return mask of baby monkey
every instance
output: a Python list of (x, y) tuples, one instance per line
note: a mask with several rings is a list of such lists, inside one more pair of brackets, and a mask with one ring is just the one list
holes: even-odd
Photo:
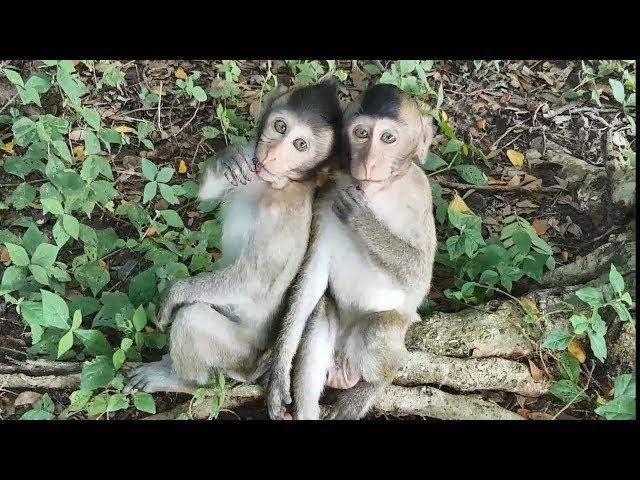
[(290, 403), (290, 369), (297, 350), (293, 389), (296, 419), (318, 419), (320, 414), (319, 401), (325, 386), (347, 390), (341, 392), (328, 417), (332, 419), (358, 419), (366, 415), (382, 389), (392, 381), (406, 359), (404, 337), (410, 324), (418, 319), (417, 308), (429, 291), (436, 246), (436, 238), (430, 187), (425, 174), (413, 161), (426, 159), (433, 136), (431, 118), (421, 115), (416, 103), (395, 86), (381, 84), (370, 89), (347, 109), (344, 116), (344, 144), (350, 147), (350, 175), (345, 171), (337, 173), (333, 182), (325, 185), (316, 196), (310, 247), (294, 287), (291, 304), (275, 343), (267, 397), (270, 418), (285, 418), (284, 405)]
[(162, 329), (174, 318), (170, 334), (170, 352), (160, 361), (140, 366), (131, 373), (127, 391), (186, 391), (209, 382), (214, 368), (239, 381), (255, 381), (268, 367), (268, 347), (272, 342), (273, 321), (281, 313), (284, 297), (302, 262), (307, 248), (315, 187), (314, 171), (333, 157), (340, 142), (342, 115), (335, 83), (325, 82), (316, 85), (295, 88), (276, 97), (266, 108), (258, 125), (258, 138), (246, 147), (227, 147), (206, 170), (201, 181), (198, 199), (223, 201), (223, 218), (222, 257), (218, 271), (179, 280), (165, 291), (158, 309), (158, 326)]

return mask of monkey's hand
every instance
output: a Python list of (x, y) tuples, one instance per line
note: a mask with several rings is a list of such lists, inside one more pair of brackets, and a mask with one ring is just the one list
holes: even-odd
[(230, 148), (219, 160), (219, 166), (228, 182), (234, 186), (245, 185), (253, 179), (258, 169), (258, 165), (252, 156), (248, 155), (249, 151), (238, 146)]
[(354, 186), (349, 186), (339, 192), (332, 206), (332, 210), (341, 222), (346, 225), (356, 226), (357, 221), (370, 217), (374, 217), (373, 213), (369, 207), (365, 196), (363, 192), (359, 190)]
[(276, 364), (275, 363), (272, 369), (267, 388), (267, 392), (266, 401), (270, 419), (286, 419), (290, 418), (286, 411), (285, 405), (291, 404), (290, 385), (290, 368), (285, 368)]

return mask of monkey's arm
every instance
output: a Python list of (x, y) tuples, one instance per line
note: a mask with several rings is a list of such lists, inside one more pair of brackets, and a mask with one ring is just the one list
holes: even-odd
[(230, 193), (246, 185), (251, 181), (255, 181), (257, 178), (252, 168), (253, 164), (253, 159), (257, 141), (254, 139), (245, 146), (233, 145), (227, 147), (213, 158), (204, 173), (201, 182), (198, 196), (199, 200), (221, 200)]
[[(170, 321), (171, 315), (174, 309), (182, 304), (202, 302), (214, 305), (225, 305), (249, 302), (252, 300), (247, 292), (256, 291), (256, 287), (247, 284), (246, 275), (241, 275), (236, 264), (218, 271), (177, 280), (164, 291), (158, 307), (157, 323), (160, 328), (164, 328)], [(243, 288), (238, 287), (243, 284)]]
[(290, 385), (290, 374), (293, 358), (298, 348), (305, 325), (314, 308), (324, 293), (328, 284), (329, 268), (329, 261), (328, 254), (322, 246), (312, 245), (309, 250), (292, 290), (289, 308), (283, 320), (274, 345), (272, 360), (272, 368), (267, 391), (267, 405), (270, 417), (274, 419), (282, 418), (284, 411), (284, 404), (291, 404)]
[[(417, 279), (423, 278), (427, 267), (427, 251), (418, 245), (425, 243), (423, 238), (416, 238), (409, 241), (399, 237), (377, 218), (367, 204), (364, 195), (352, 186), (339, 192), (338, 196), (333, 206), (333, 211), (342, 222), (352, 227), (366, 247), (371, 258), (387, 271), (391, 272), (402, 284), (411, 284)], [(426, 229), (417, 228), (416, 233)], [(416, 218), (415, 222), (420, 222), (420, 218)]]

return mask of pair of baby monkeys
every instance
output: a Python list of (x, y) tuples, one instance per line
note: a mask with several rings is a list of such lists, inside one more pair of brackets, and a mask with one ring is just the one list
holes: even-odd
[(430, 186), (424, 173), (413, 161), (425, 161), (433, 136), (431, 118), (421, 115), (415, 102), (393, 85), (374, 85), (342, 113), (335, 83), (327, 82), (294, 89), (276, 96), (265, 109), (258, 127), (259, 137), (246, 147), (229, 147), (205, 170), (198, 198), (224, 200), (221, 268), (214, 272), (179, 280), (166, 290), (158, 308), (158, 325), (162, 329), (173, 319), (170, 337), (170, 352), (161, 361), (140, 366), (131, 373), (127, 390), (162, 391), (187, 391), (209, 382), (214, 368), (239, 381), (267, 383), (267, 406), (271, 418), (290, 418), (284, 406), (291, 403), (290, 380), (293, 368), (294, 419), (320, 419), (319, 401), (325, 386), (343, 389), (325, 419), (360, 419), (369, 411), (382, 389), (392, 381), (408, 355), (403, 341), (409, 325), (418, 319), (417, 309), (429, 291), (436, 245)]

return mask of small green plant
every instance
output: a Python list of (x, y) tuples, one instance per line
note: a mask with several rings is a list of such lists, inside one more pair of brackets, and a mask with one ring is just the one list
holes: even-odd
[(193, 397), (190, 405), (197, 406), (201, 405), (205, 400), (210, 399), (209, 408), (209, 419), (216, 418), (222, 410), (222, 406), (228, 390), (228, 385), (226, 382), (225, 376), (219, 371), (216, 376), (216, 381), (214, 385), (207, 387), (197, 389)]
[(193, 98), (199, 102), (205, 102), (207, 99), (207, 95), (203, 88), (194, 84), (201, 76), (200, 72), (195, 72), (184, 79), (177, 79), (176, 84), (179, 88), (177, 96), (182, 97), (189, 99)]
[(179, 187), (178, 192), (182, 194), (180, 185), (173, 187), (167, 184), (171, 181), (176, 169), (169, 167), (164, 167), (159, 170), (157, 166), (148, 159), (142, 158), (142, 170), (144, 178), (150, 181), (145, 186), (143, 192), (143, 203), (146, 204), (154, 199), (159, 188), (162, 197), (171, 204), (179, 204), (178, 195), (175, 187)]
[(585, 287), (575, 292), (577, 298), (584, 304), (590, 306), (590, 312), (580, 308), (571, 316), (570, 321), (573, 328), (573, 334), (557, 331), (550, 332), (541, 347), (564, 351), (573, 339), (587, 337), (594, 355), (603, 363), (607, 357), (607, 346), (604, 338), (607, 331), (607, 327), (600, 314), (600, 310), (606, 307), (611, 307), (615, 312), (620, 320), (624, 322), (628, 321), (635, 322), (627, 307), (633, 303), (629, 292), (624, 291), (625, 286), (623, 278), (613, 264), (610, 266), (609, 281), (614, 293), (606, 301), (602, 291), (594, 287)]
[[(390, 70), (383, 72), (379, 80), (380, 83), (387, 84), (392, 84), (397, 86), (407, 93), (413, 95), (420, 97), (436, 96), (442, 98), (442, 92), (436, 93), (431, 87), (426, 76), (426, 74), (432, 70), (435, 62), (432, 60), (425, 60), (421, 61), (415, 60), (401, 60), (392, 64)], [(365, 66), (365, 71), (370, 72), (375, 70), (371, 67)], [(438, 109), (443, 102), (439, 101)]]

